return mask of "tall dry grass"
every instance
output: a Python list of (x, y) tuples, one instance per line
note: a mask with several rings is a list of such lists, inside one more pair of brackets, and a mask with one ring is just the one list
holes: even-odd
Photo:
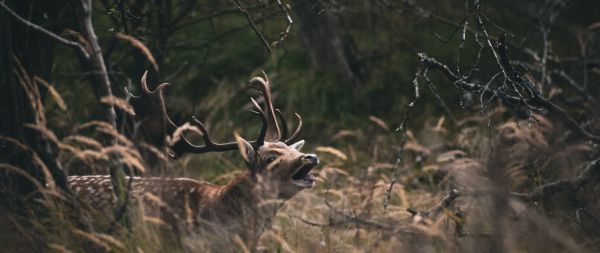
[[(402, 161), (397, 166), (392, 163), (398, 154), (400, 139), (386, 120), (371, 116), (363, 128), (342, 129), (328, 139), (308, 140), (310, 148), (317, 152), (323, 164), (317, 168), (318, 182), (315, 188), (303, 191), (287, 202), (277, 214), (274, 226), (263, 234), (256, 251), (261, 252), (564, 252), (594, 252), (600, 249), (598, 186), (590, 185), (576, 191), (547, 196), (542, 201), (528, 202), (517, 199), (513, 193), (526, 193), (551, 182), (577, 177), (586, 163), (598, 155), (591, 144), (572, 139), (563, 128), (541, 115), (535, 115), (535, 121), (515, 119), (501, 107), (489, 113), (488, 117), (476, 116), (465, 117), (453, 126), (442, 118), (409, 129)], [(215, 250), (213, 245), (222, 239), (218, 234), (190, 232), (176, 235), (162, 220), (145, 215), (143, 203), (132, 201), (129, 210), (129, 224), (125, 225), (115, 222), (110, 211), (94, 209), (75, 197), (36, 182), (40, 195), (31, 196), (31, 202), (28, 209), (9, 212), (0, 221), (3, 225), (2, 252), (192, 252), (223, 251), (248, 252), (253, 250), (237, 237), (222, 241), (233, 242)], [(55, 146), (57, 158), (69, 174), (108, 174), (109, 168), (116, 166), (142, 175), (185, 176), (221, 183), (233, 178), (242, 166), (241, 159), (229, 154), (187, 156), (178, 161), (168, 161), (163, 152), (135, 138), (129, 137), (103, 121), (91, 121), (76, 125), (66, 136), (57, 136), (46, 123), (44, 110), (40, 109), (39, 122), (28, 126), (46, 137)], [(390, 193), (390, 203), (384, 208), (384, 204), (393, 172), (399, 170), (397, 181)], [(158, 170), (146, 161), (146, 154), (152, 154), (167, 167)], [(58, 110), (68, 110), (58, 92), (52, 92)], [(116, 104), (126, 112), (129, 107), (125, 101), (112, 98), (102, 101)], [(1, 170), (22, 173), (19, 168), (2, 163)], [(24, 150), (29, 148), (24, 144), (6, 138), (2, 139)], [(32, 107), (45, 108), (34, 93)], [(501, 123), (486, 127), (488, 120)], [(34, 163), (41, 163), (31, 150)], [(108, 145), (107, 138), (117, 140)], [(212, 128), (225, 128), (215, 123)], [(35, 79), (22, 78), (24, 83)]]

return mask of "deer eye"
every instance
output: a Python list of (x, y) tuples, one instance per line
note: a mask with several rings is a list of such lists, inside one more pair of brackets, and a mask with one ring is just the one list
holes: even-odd
[(268, 156), (265, 161), (266, 161), (267, 164), (269, 164), (275, 160), (276, 160), (276, 156), (270, 155), (272, 156)]

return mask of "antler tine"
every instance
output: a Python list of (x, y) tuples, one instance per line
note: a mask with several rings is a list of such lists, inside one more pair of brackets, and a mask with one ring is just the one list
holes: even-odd
[[(171, 85), (168, 83), (163, 83), (153, 90), (149, 89), (147, 83), (148, 72), (146, 70), (141, 79), (141, 96), (135, 96), (126, 89), (127, 93), (136, 100), (149, 99), (152, 106), (147, 109), (145, 115), (154, 127), (158, 129), (157, 124), (151, 122), (163, 122), (160, 132), (155, 130), (155, 134), (162, 133), (163, 136), (165, 132), (170, 135), (174, 135), (174, 143), (171, 142), (163, 145), (168, 146), (172, 152), (169, 153), (170, 157), (175, 159), (180, 157), (185, 153), (194, 153), (219, 152), (239, 149), (237, 142), (219, 143), (215, 143), (211, 139), (207, 129), (202, 122), (195, 117), (192, 117), (192, 123), (198, 127), (198, 131), (202, 134), (203, 141), (203, 145), (196, 145), (189, 141), (183, 134), (184, 131), (190, 130), (189, 126), (179, 126), (174, 123), (168, 115), (164, 98), (164, 89)], [(302, 125), (301, 117), (296, 113), (299, 124), (293, 135), (287, 139), (288, 133), (287, 124), (280, 110), (274, 110), (272, 100), (269, 84), (270, 80), (264, 71), (262, 71), (263, 77), (254, 77), (249, 82), (249, 86), (259, 91), (262, 95), (265, 101), (265, 108), (262, 108), (252, 97), (251, 99), (254, 106), (257, 111), (253, 112), (262, 118), (262, 127), (256, 140), (249, 143), (256, 149), (263, 145), (265, 141), (283, 141), (287, 143), (291, 142), (298, 134)], [(279, 127), (278, 122), (275, 116), (276, 112), (284, 128), (283, 134)]]
[(156, 94), (158, 92), (159, 97), (163, 103), (164, 101), (163, 92), (162, 94), (163, 89), (171, 85), (170, 83), (163, 83), (157, 87), (154, 91), (150, 91), (147, 85), (147, 77), (148, 71), (145, 71), (141, 79), (141, 84), (142, 90), (145, 94), (150, 95)]
[(173, 133), (177, 128), (177, 127), (170, 118), (167, 113), (164, 98), (164, 89), (171, 85), (168, 83), (164, 83), (160, 85), (153, 90), (149, 90), (147, 83), (148, 71), (145, 71), (140, 81), (141, 88), (140, 95), (137, 96), (132, 94), (126, 87), (125, 91), (132, 98), (131, 101), (132, 105), (137, 105), (135, 115), (144, 120), (143, 123), (154, 142), (160, 145), (165, 145), (164, 133)]
[[(196, 126), (197, 125), (199, 130), (202, 134), (204, 145), (202, 146), (193, 144), (182, 135), (179, 136), (180, 140), (175, 143), (171, 148), (175, 154), (169, 154), (173, 158), (177, 158), (186, 153), (202, 153), (216, 151), (222, 151), (237, 150), (239, 145), (235, 142), (221, 143), (216, 143), (211, 140), (209, 133), (203, 123), (194, 116), (191, 117)], [(251, 99), (257, 111), (251, 111), (260, 116), (262, 120), (262, 127), (256, 140), (248, 142), (255, 148), (258, 148), (263, 145), (268, 126), (267, 122), (267, 118), (264, 111), (252, 97)]]
[(253, 111), (253, 112), (261, 117), (263, 123), (261, 129), (257, 138), (255, 142), (254, 140), (253, 147), (254, 145), (256, 149), (264, 144), (264, 140), (268, 129), (268, 120), (266, 114), (254, 99), (255, 98), (251, 98), (251, 100), (255, 107), (258, 111)]
[(280, 109), (277, 109), (275, 110), (280, 122), (281, 122), (281, 135), (279, 139), (279, 141), (285, 141), (288, 135), (288, 128), (287, 123)]
[(299, 114), (295, 113), (296, 118), (298, 122), (298, 125), (296, 129), (290, 138), (287, 138), (288, 132), (287, 122), (286, 121), (281, 110), (277, 109), (276, 108), (276, 112), (281, 122), (281, 127), (282, 133), (281, 138), (278, 140), (289, 145), (290, 144), (295, 140), (299, 133), (302, 127), (303, 122)]
[(284, 141), (284, 143), (286, 143), (288, 145), (292, 144), (292, 142), (296, 139), (300, 132), (302, 128), (303, 124), (302, 118), (301, 117), (298, 113), (294, 113), (298, 122), (298, 124), (295, 131), (294, 132), (289, 138)]
[(173, 122), (168, 115), (164, 98), (164, 89), (171, 85), (168, 83), (164, 83), (160, 85), (153, 91), (148, 88), (147, 79), (148, 71), (146, 71), (141, 78), (141, 83), (142, 95), (136, 97), (132, 95), (135, 98), (140, 98), (145, 96), (152, 101), (152, 104), (157, 105), (152, 107), (153, 113), (148, 115), (149, 121), (153, 121), (152, 118), (161, 117), (165, 125), (163, 132), (170, 134), (177, 134), (177, 142), (166, 145), (174, 152), (169, 154), (169, 156), (174, 159), (181, 157), (184, 153), (202, 153), (214, 151), (217, 152), (233, 150), (237, 150), (239, 146), (235, 142), (219, 144), (221, 143), (215, 143), (211, 140), (207, 130), (202, 122), (201, 122), (194, 117), (191, 117), (198, 127), (202, 135), (204, 142), (203, 146), (196, 145), (192, 143), (183, 135), (182, 131), (177, 133), (180, 127)]
[(265, 139), (268, 141), (276, 141), (280, 139), (281, 131), (279, 127), (278, 123), (275, 117), (275, 114), (272, 102), (272, 98), (269, 84), (270, 80), (264, 71), (261, 71), (264, 77), (256, 77), (252, 78), (249, 82), (249, 87), (257, 90), (261, 93), (264, 98), (265, 105), (265, 109), (264, 111), (267, 118), (268, 126), (266, 135)]
[[(212, 141), (208, 132), (204, 124), (194, 116), (191, 118), (202, 134), (204, 145), (195, 145), (188, 140), (182, 135), (180, 135), (180, 140), (174, 144), (171, 148), (175, 154), (170, 154), (172, 158), (177, 158), (186, 153), (202, 153), (216, 151), (222, 151), (237, 150), (239, 145), (235, 142), (221, 143), (216, 143)], [(249, 142), (253, 147), (257, 148), (263, 145), (267, 129), (267, 117), (262, 109), (253, 98), (252, 102), (258, 111), (252, 111), (261, 117), (263, 123), (258, 138), (254, 141)]]
[(175, 153), (170, 156), (173, 158), (177, 158), (186, 153), (195, 153), (218, 152), (234, 150), (238, 150), (238, 146), (236, 142), (220, 143), (216, 143), (212, 141), (208, 132), (206, 128), (203, 123), (194, 116), (192, 116), (193, 123), (198, 126), (198, 128), (202, 134), (204, 145), (197, 145), (192, 143), (182, 134), (180, 134), (180, 138), (171, 148), (173, 151)]
[(124, 87), (125, 94), (130, 97), (136, 99), (140, 98), (141, 96), (139, 95), (137, 96), (132, 93), (131, 92), (127, 87)]

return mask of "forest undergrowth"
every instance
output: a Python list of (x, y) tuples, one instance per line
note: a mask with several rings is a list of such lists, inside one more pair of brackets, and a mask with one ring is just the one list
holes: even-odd
[[(484, 251), (533, 252), (593, 252), (598, 250), (598, 185), (587, 184), (600, 176), (597, 146), (570, 140), (571, 133), (542, 115), (518, 120), (502, 105), (484, 115), (464, 116), (453, 125), (444, 116), (420, 126), (407, 126), (403, 144), (401, 132), (389, 126), (386, 120), (371, 116), (367, 129), (341, 129), (328, 140), (312, 140), (310, 146), (321, 157), (322, 163), (316, 170), (317, 187), (302, 192), (287, 202), (277, 215), (273, 228), (262, 235), (257, 252), (480, 252)], [(10, 235), (2, 232), (3, 241), (12, 240), (8, 253), (32, 247), (58, 252), (115, 252), (204, 251), (216, 238), (191, 234), (177, 239), (163, 221), (144, 216), (139, 206), (130, 207), (133, 217), (127, 227), (114, 221), (107, 225), (100, 222), (113, 215), (93, 209), (55, 187), (49, 182), (47, 186), (37, 185), (39, 193), (30, 196), (34, 201), (24, 215), (4, 217), (2, 223), (18, 232)], [(134, 168), (143, 175), (186, 176), (222, 184), (241, 171), (240, 159), (229, 154), (186, 156), (178, 161), (169, 161), (164, 153), (149, 145), (122, 135), (105, 122), (91, 121), (73, 127), (68, 136), (58, 137), (45, 125), (29, 125), (49, 139), (66, 171), (70, 174), (107, 174), (110, 166)], [(164, 165), (161, 170), (148, 171), (144, 154), (151, 154)], [(68, 110), (57, 92), (49, 106), (54, 110)], [(33, 160), (43, 164), (24, 144), (5, 138), (7, 142), (29, 152)], [(32, 93), (32, 102), (37, 103), (41, 117), (45, 117), (44, 104)], [(130, 110), (126, 101), (115, 99), (113, 103), (123, 111)], [(239, 245), (231, 245), (233, 251), (249, 251), (239, 239)], [(2, 165), (3, 170), (19, 173), (19, 168)], [(111, 145), (102, 144), (107, 136), (118, 141)], [(223, 167), (224, 173), (205, 168)], [(24, 78), (25, 84), (39, 80)], [(390, 181), (396, 182), (390, 190)]]
[[(58, 59), (44, 58), (46, 72), (33, 74), (37, 61), (20, 42), (9, 41), (16, 49), (4, 66), (15, 92), (10, 109), (27, 111), (32, 117), (23, 116), (24, 124), (6, 124), (8, 129), (22, 130), (0, 134), (3, 159), (0, 165), (0, 190), (9, 189), (0, 206), (0, 252), (477, 252), (600, 252), (600, 161), (597, 83), (599, 72), (595, 42), (600, 26), (585, 1), (540, 1), (535, 3), (492, 1), (482, 8), (482, 1), (447, 2), (379, 1), (345, 3), (304, 1), (292, 6), (260, 4), (244, 6), (240, 0), (210, 8), (212, 1), (194, 9), (195, 1), (176, 1), (166, 6), (149, 4), (127, 19), (136, 6), (104, 0), (93, 14), (100, 37), (88, 35), (57, 18), (74, 14), (92, 19), (92, 10), (79, 14), (79, 7), (56, 16), (63, 34), (46, 37), (67, 40), (69, 46), (53, 48)], [(166, 96), (166, 106), (178, 125), (194, 114), (200, 118), (217, 141), (232, 139), (236, 132), (247, 138), (260, 124), (247, 110), (252, 108), (245, 76), (261, 66), (273, 80), (273, 97), (286, 113), (299, 112), (304, 118), (305, 153), (316, 153), (322, 163), (312, 171), (318, 184), (286, 201), (254, 250), (239, 237), (221, 238), (222, 234), (191, 230), (177, 233), (164, 220), (146, 215), (144, 203), (129, 198), (131, 184), (119, 184), (121, 196), (111, 195), (117, 208), (94, 209), (67, 188), (64, 175), (110, 174), (116, 172), (139, 176), (184, 177), (223, 185), (243, 171), (244, 163), (237, 152), (188, 155), (174, 161), (163, 148), (168, 141), (144, 131), (143, 110), (153, 117), (154, 110), (133, 105), (140, 73), (149, 69), (152, 88), (162, 81), (174, 82)], [(28, 29), (36, 22), (18, 19), (17, 13), (2, 3), (3, 12), (12, 15), (16, 23)], [(156, 22), (166, 9), (180, 15), (171, 22)], [(103, 44), (104, 50), (85, 51), (90, 42)], [(14, 193), (31, 185), (25, 197)], [(196, 144), (203, 138), (185, 134)], [(260, 31), (277, 40), (270, 44)], [(150, 200), (160, 205), (165, 202), (158, 196)], [(65, 51), (82, 50), (75, 58)], [(329, 55), (324, 64), (317, 59), (319, 55)], [(282, 18), (256, 26), (270, 17)], [(107, 77), (99, 81), (94, 75), (100, 73)], [(240, 31), (236, 38), (220, 40)], [(106, 63), (92, 62), (106, 56)], [(577, 19), (585, 11), (585, 22)], [(9, 1), (13, 7), (23, 2)]]

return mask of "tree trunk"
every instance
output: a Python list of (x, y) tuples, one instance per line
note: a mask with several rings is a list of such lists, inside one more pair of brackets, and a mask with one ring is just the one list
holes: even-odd
[(362, 82), (363, 78), (351, 37), (343, 26), (340, 16), (321, 4), (320, 0), (310, 0), (305, 3), (301, 4), (294, 8), (295, 17), (300, 25), (300, 34), (302, 41), (308, 52), (310, 63), (313, 69), (318, 70), (323, 70), (333, 73), (340, 82), (349, 83), (354, 87), (359, 86)]

